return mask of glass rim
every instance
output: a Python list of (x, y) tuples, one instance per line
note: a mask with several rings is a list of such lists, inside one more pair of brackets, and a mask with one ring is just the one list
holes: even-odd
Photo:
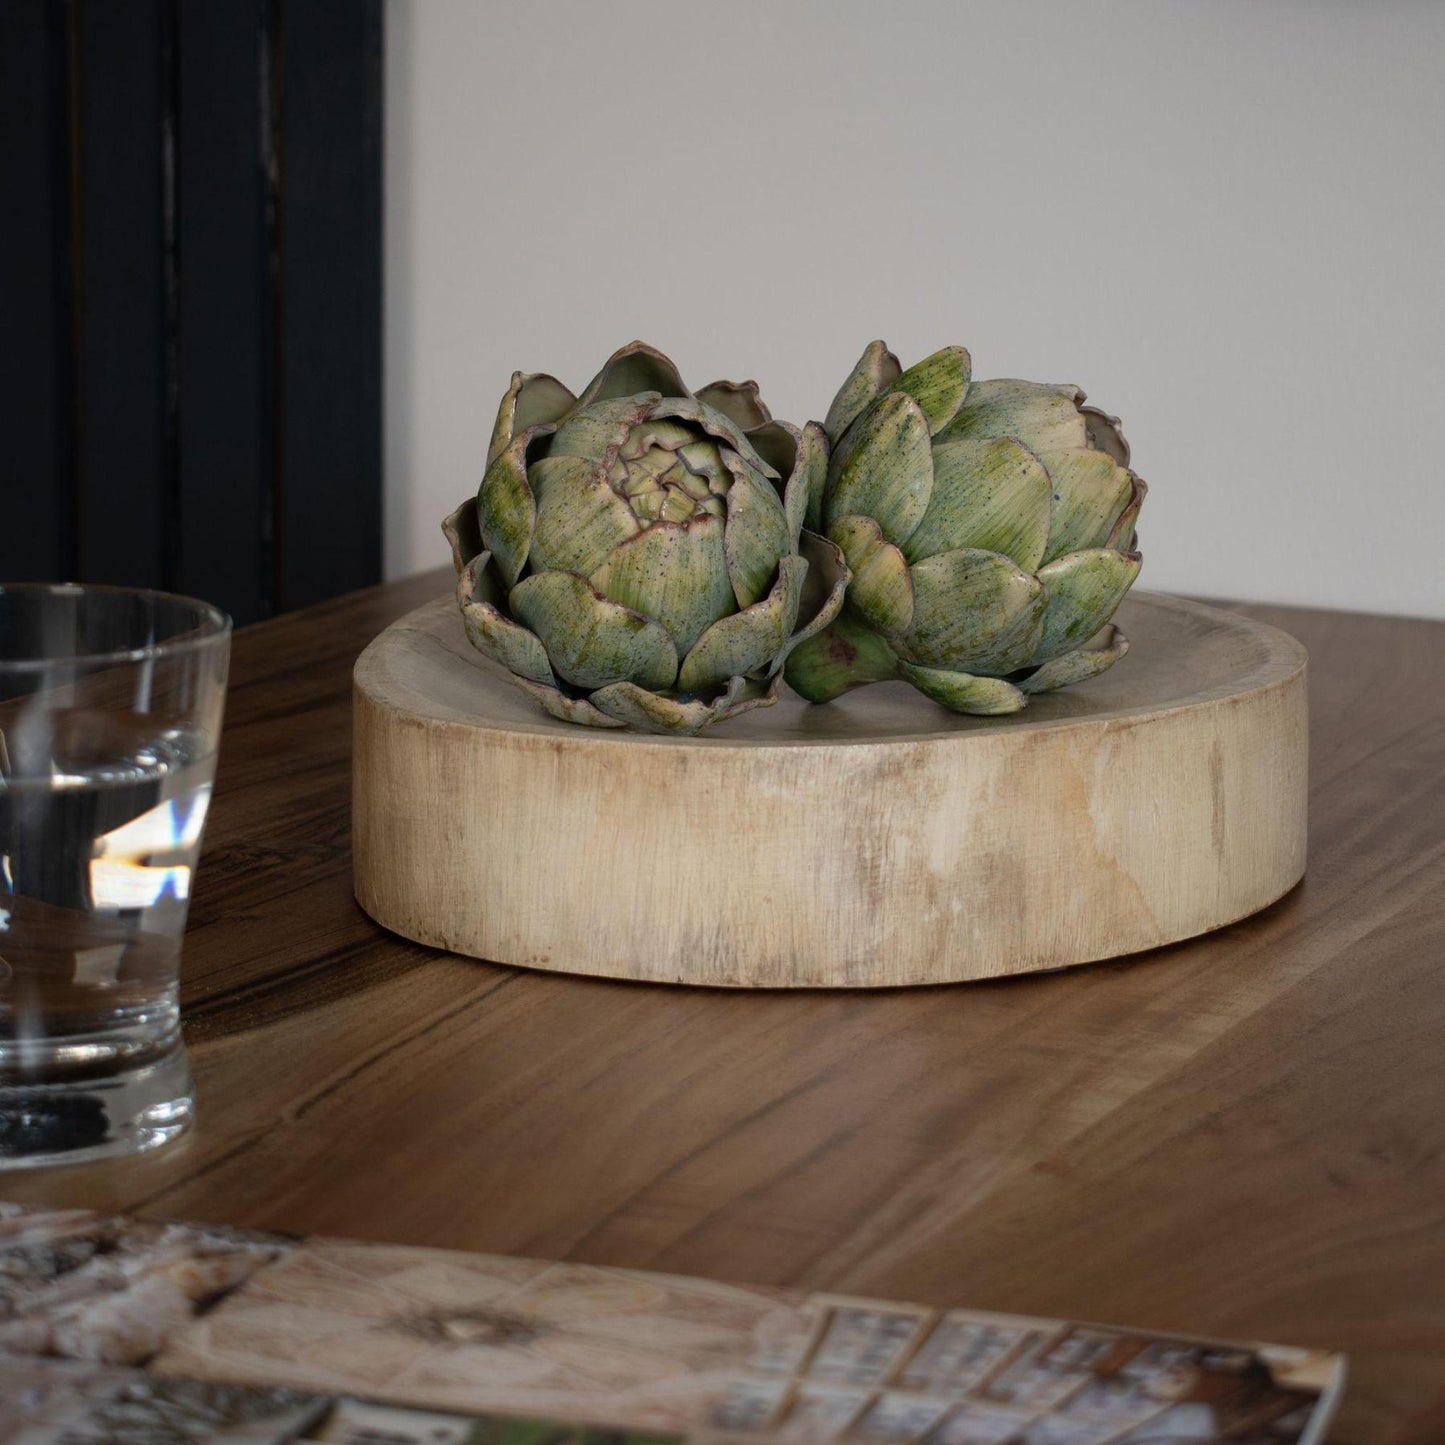
[(233, 630), (233, 622), (229, 615), (213, 604), (187, 594), (168, 592), (160, 589), (93, 583), (61, 582), (0, 583), (0, 605), (8, 594), (32, 594), (90, 595), (148, 599), (152, 601), (181, 604), (194, 610), (198, 619), (196, 628), (169, 639), (128, 648), (76, 653), (64, 656), (0, 658), (0, 673), (43, 670), (63, 666), (136, 663), (203, 649), (228, 638)]

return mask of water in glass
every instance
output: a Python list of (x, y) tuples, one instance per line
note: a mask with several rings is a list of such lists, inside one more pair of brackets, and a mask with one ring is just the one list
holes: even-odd
[[(18, 657), (0, 656), (0, 1164), (34, 1164), (144, 1148), (174, 1136), (191, 1120), (191, 1087), (179, 1026), (178, 992), (182, 938), (215, 768), (227, 629), (203, 611), (188, 619), (181, 599), (161, 599), (161, 624), (143, 608), (126, 612), (142, 631), (136, 642), (123, 626), (43, 626), (43, 609), (35, 589), (0, 589), (0, 644)], [(105, 589), (45, 589), (67, 594), (71, 614), (88, 605), (104, 611), (114, 600)], [(96, 657), (76, 650), (98, 641), (129, 650)], [(41, 642), (60, 651), (61, 657), (35, 658)], [(26, 618), (5, 628), (7, 606)], [(172, 626), (182, 627), (175, 641), (162, 636)]]

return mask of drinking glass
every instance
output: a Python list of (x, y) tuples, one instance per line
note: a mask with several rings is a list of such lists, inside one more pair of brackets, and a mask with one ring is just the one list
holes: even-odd
[(182, 936), (214, 773), (230, 644), (230, 619), (207, 603), (159, 592), (85, 585), (0, 585), (0, 1167), (70, 1162), (146, 1149), (176, 1136), (190, 1121), (194, 1102), (179, 1024), (178, 989)]

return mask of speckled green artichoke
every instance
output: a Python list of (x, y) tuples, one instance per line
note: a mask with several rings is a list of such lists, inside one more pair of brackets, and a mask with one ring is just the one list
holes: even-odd
[(502, 401), (480, 490), (444, 521), (459, 575), (458, 599), (471, 644), (508, 669), (520, 687), (557, 718), (584, 724), (686, 734), (776, 699), (778, 679), (790, 650), (837, 617), (848, 575), (838, 547), (802, 530), (809, 494), (822, 488), (827, 442), (816, 422), (802, 429), (772, 419), (752, 383), (718, 382), (691, 393), (668, 358), (638, 341), (617, 351), (578, 398), (552, 376), (516, 373)]
[(1135, 520), (1147, 487), (1128, 468), (1129, 454), (1116, 420), (1083, 404), (1085, 394), (1073, 386), (1006, 380), (971, 382), (970, 355), (960, 347), (945, 348), (905, 371), (882, 342), (873, 342), (836, 396), (824, 425), (833, 448), (824, 485), (812, 495), (806, 522), (839, 545), (853, 574), (844, 611), (834, 623), (793, 652), (786, 667), (789, 684), (811, 701), (824, 702), (857, 685), (900, 677), (957, 713), (997, 714), (1021, 710), (1030, 695), (1093, 677), (1124, 656), (1128, 644), (1110, 619), (1139, 572)]

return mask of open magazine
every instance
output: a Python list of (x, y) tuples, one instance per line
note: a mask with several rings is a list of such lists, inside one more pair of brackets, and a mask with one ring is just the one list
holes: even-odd
[(41, 1211), (0, 1204), (0, 1445), (269, 1445), (309, 1441), (372, 1445), (599, 1445), (613, 1441), (865, 1441), (880, 1445), (1162, 1445), (1228, 1440), (1236, 1445), (1320, 1445), (1344, 1376), (1342, 1357), (1321, 1351), (1170, 1336), (1129, 1328), (768, 1289), (638, 1271), (128, 1219), (79, 1211)]

